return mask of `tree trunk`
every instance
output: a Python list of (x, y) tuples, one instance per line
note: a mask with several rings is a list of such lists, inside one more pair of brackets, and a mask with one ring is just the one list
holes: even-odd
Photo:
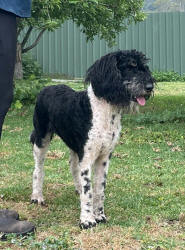
[(14, 74), (14, 78), (17, 79), (23, 79), (23, 75), (22, 60), (22, 48), (21, 44), (17, 42), (17, 46), (16, 57), (15, 69)]

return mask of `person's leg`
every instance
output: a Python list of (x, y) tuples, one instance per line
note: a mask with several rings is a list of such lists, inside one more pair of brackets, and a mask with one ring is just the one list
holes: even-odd
[[(16, 16), (10, 13), (4, 11), (0, 9), (0, 137), (1, 139), (2, 127), (3, 123), (7, 112), (11, 104), (13, 97), (13, 79), (15, 62), (16, 52)], [(17, 212), (12, 210), (5, 209), (0, 211), (0, 240), (6, 240), (6, 236), (10, 233), (14, 233), (19, 236), (19, 235), (24, 236), (30, 233), (35, 231), (35, 226), (31, 222), (23, 221), (19, 221), (19, 216)]]
[(4, 120), (5, 117), (11, 104), (13, 97), (13, 79), (15, 62), (16, 52), (16, 16), (13, 15), (0, 9), (0, 137), (1, 139), (2, 128)]

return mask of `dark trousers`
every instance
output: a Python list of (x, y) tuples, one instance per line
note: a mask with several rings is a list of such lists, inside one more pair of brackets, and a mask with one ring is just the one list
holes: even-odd
[(4, 11), (0, 9), (0, 137), (1, 139), (2, 128), (2, 124), (3, 126), (4, 119), (12, 102), (13, 96), (13, 79), (15, 62), (16, 52), (16, 16), (10, 13)]

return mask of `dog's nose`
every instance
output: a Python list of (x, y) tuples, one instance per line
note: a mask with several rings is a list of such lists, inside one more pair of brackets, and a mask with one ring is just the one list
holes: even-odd
[(152, 91), (153, 87), (153, 84), (152, 83), (148, 83), (145, 87), (146, 91), (149, 91), (147, 92)]

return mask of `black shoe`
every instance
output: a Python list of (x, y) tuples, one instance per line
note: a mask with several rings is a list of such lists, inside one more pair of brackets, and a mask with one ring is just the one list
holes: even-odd
[(12, 218), (18, 220), (19, 219), (19, 215), (16, 211), (12, 210), (5, 209), (1, 210), (0, 211), (0, 218), (4, 217), (3, 218), (5, 217), (8, 218)]
[[(8, 234), (16, 234), (16, 236), (25, 236), (29, 234), (34, 232), (35, 231), (35, 227), (31, 222), (23, 221), (16, 220), (16, 219), (11, 217), (12, 216), (12, 214), (11, 213), (5, 213), (6, 214), (11, 215), (10, 217), (9, 217), (5, 216), (0, 217), (0, 234), (2, 234), (0, 238), (2, 240), (6, 240)], [(14, 217), (15, 215), (15, 213), (13, 213), (13, 215)], [(3, 216), (4, 214), (3, 212)]]

